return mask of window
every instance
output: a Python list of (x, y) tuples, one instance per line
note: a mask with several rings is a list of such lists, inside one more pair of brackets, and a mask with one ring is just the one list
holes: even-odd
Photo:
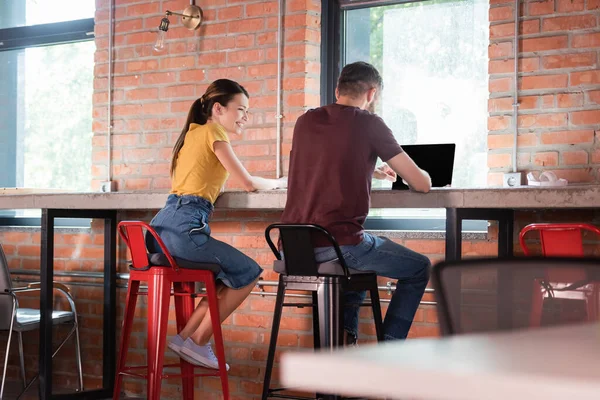
[[(366, 61), (371, 63), (382, 73), (384, 89), (375, 110), (390, 127), (400, 144), (456, 143), (456, 154), (452, 186), (465, 188), (486, 186), (487, 172), (487, 147), (488, 57), (489, 25), (488, 20), (489, 2), (484, 0), (429, 0), (417, 2), (340, 0), (340, 66), (356, 61)], [(391, 216), (421, 219), (445, 218), (444, 209), (427, 210), (407, 209), (387, 210), (372, 210), (371, 216)], [(372, 188), (390, 188), (392, 183), (375, 180)], [(336, 63), (331, 63), (327, 68), (336, 68)]]
[[(0, 136), (3, 168), (0, 173), (0, 186), (7, 187), (52, 188), (81, 191), (89, 190), (91, 182), (91, 155), (93, 74), (95, 49), (93, 31), (94, 0), (72, 2), (65, 0), (60, 1), (40, 0), (11, 0), (0, 3), (0, 48), (0, 92), (1, 111)], [(77, 19), (85, 16), (91, 19), (85, 24), (55, 23), (69, 18)], [(79, 29), (81, 25), (87, 25), (87, 32), (76, 32), (80, 37), (74, 38), (70, 30)], [(54, 40), (48, 43), (42, 36)]]
[(91, 183), (92, 121), (92, 101), (95, 45), (93, 36), (95, 4), (94, 0), (5, 0), (0, 2), (0, 187), (17, 187), (41, 189), (62, 189), (70, 191), (89, 191)]

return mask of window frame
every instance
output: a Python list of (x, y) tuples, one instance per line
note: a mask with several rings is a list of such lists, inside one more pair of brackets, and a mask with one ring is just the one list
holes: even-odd
[[(429, 0), (322, 0), (321, 41), (321, 105), (326, 105), (335, 102), (335, 84), (342, 67), (345, 63), (345, 11), (376, 7), (427, 1)], [(440, 231), (438, 227), (446, 225), (446, 218), (439, 218), (421, 219), (409, 217), (389, 217), (373, 216), (366, 219), (365, 230), (384, 230), (435, 232)], [(464, 229), (473, 232), (482, 232), (487, 234), (488, 228), (488, 221), (469, 221)]]
[(94, 18), (82, 19), (52, 23), (0, 29), (0, 51), (16, 50), (34, 47), (63, 44), (86, 41), (90, 41), (95, 39), (94, 28)]
[[(57, 45), (89, 41), (95, 41), (95, 23), (94, 18), (86, 18), (52, 23), (6, 28), (0, 29), (0, 52), (38, 47)], [(0, 211), (0, 226), (36, 227), (41, 226), (41, 217), (22, 216), (10, 215), (15, 213), (15, 210), (4, 209)], [(61, 219), (56, 226), (67, 227), (82, 227), (89, 226), (91, 220), (71, 219)]]

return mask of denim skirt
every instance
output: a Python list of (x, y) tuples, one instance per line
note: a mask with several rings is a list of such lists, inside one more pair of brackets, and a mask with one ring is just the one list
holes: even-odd
[[(255, 261), (230, 245), (212, 238), (210, 234), (209, 218), (214, 208), (212, 203), (201, 197), (189, 195), (182, 196), (170, 194), (164, 208), (159, 211), (150, 224), (159, 235), (172, 255), (189, 261), (219, 264), (222, 269), (215, 278), (230, 288), (239, 289), (251, 284), (259, 277), (263, 270)], [(160, 252), (157, 243), (153, 240), (146, 240), (149, 252)]]

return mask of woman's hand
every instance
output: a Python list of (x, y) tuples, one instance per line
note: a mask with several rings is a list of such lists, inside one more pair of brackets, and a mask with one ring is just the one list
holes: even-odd
[(376, 179), (383, 180), (387, 180), (393, 182), (395, 182), (397, 178), (397, 174), (386, 164), (384, 163), (376, 169), (375, 170), (373, 175)]
[(278, 179), (277, 180), (277, 189), (286, 189), (288, 185), (288, 178), (289, 177), (285, 176)]

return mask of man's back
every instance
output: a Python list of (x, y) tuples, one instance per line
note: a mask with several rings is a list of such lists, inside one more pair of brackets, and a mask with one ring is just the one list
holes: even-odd
[[(295, 127), (289, 169), (287, 202), (282, 218), (283, 223), (313, 223), (323, 226), (331, 232), (340, 245), (350, 245), (359, 243), (362, 239), (363, 225), (369, 210), (371, 181), (378, 156), (385, 161), (402, 152), (391, 131), (379, 117), (356, 107), (332, 104), (309, 111), (298, 119)], [(317, 245), (328, 245), (328, 242), (317, 242)]]

